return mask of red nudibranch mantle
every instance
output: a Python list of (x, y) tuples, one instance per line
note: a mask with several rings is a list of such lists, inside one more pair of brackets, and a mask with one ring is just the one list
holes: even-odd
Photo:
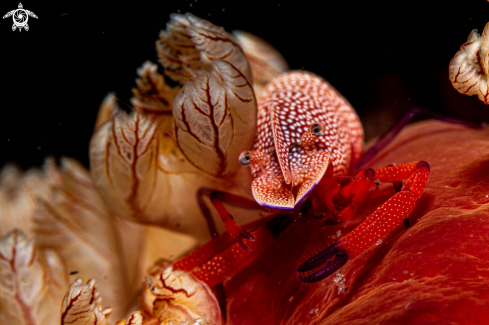
[[(381, 243), (351, 261), (340, 270), (346, 280), (347, 291), (339, 295), (333, 276), (312, 285), (298, 282), (295, 270), (300, 264), (320, 250), (331, 244), (329, 237), (335, 234), (337, 227), (319, 227), (314, 223), (295, 222), (279, 237), (278, 241), (225, 284), (228, 301), (228, 324), (355, 324), (405, 322), (422, 324), (451, 322), (470, 324), (484, 323), (489, 312), (489, 197), (489, 130), (473, 130), (457, 126), (430, 121), (407, 127), (369, 166), (379, 168), (393, 163), (398, 164), (413, 161), (424, 160), (430, 162), (432, 174), (428, 186), (410, 216), (411, 228), (405, 230), (402, 224)], [(394, 193), (392, 186), (382, 185), (380, 189), (371, 191), (357, 216), (368, 214)]]

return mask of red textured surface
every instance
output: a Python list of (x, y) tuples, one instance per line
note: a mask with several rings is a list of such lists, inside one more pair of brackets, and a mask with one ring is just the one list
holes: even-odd
[[(426, 122), (406, 128), (389, 147), (379, 154), (370, 167), (379, 168), (393, 163), (397, 164), (422, 160), (428, 161), (431, 166), (431, 177), (425, 192), (410, 215), (412, 227), (407, 230), (400, 224), (379, 247), (375, 245), (340, 269), (346, 278), (347, 292), (339, 295), (332, 277), (311, 285), (300, 283), (294, 272), (300, 264), (331, 243), (327, 238), (337, 230), (332, 227), (319, 228), (317, 223), (296, 221), (281, 235), (279, 239), (256, 260), (226, 283), (228, 302), (228, 323), (235, 324), (387, 324), (393, 323), (412, 324), (489, 324), (489, 130), (476, 130), (435, 122)], [(384, 186), (378, 190), (371, 190), (360, 212), (368, 213), (394, 193), (392, 187)]]

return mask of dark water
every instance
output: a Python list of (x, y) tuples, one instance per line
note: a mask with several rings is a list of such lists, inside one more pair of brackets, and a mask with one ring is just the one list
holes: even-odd
[[(441, 112), (452, 117), (489, 122), (489, 109), (476, 98), (464, 96), (453, 90), (448, 79), (448, 63), (473, 29), (482, 30), (489, 19), (489, 3), (481, 0), (439, 2), (411, 1), (342, 1), (324, 1), (320, 7), (316, 1), (296, 1), (292, 3), (277, 1), (236, 1), (230, 6), (227, 1), (160, 1), (155, 4), (137, 3), (125, 6), (107, 3), (97, 7), (89, 5), (44, 5), (40, 3), (24, 3), (24, 8), (33, 11), (39, 18), (29, 18), (30, 31), (12, 32), (10, 18), (1, 21), (0, 32), (2, 67), (1, 107), (3, 116), (0, 123), (0, 165), (13, 160), (24, 168), (40, 165), (46, 156), (71, 156), (88, 165), (88, 144), (99, 103), (108, 91), (115, 91), (124, 101), (129, 102), (137, 68), (147, 59), (157, 62), (154, 44), (159, 32), (165, 25), (171, 12), (191, 12), (227, 29), (243, 29), (265, 38), (283, 54), (292, 68), (310, 70), (324, 77), (340, 91), (356, 108), (365, 125), (367, 137), (377, 136), (411, 107), (418, 106)], [(15, 1), (1, 4), (2, 15), (18, 6)]]

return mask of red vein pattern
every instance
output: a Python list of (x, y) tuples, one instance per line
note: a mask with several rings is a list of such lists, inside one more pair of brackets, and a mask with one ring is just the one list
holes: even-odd
[(179, 147), (190, 163), (202, 171), (213, 176), (217, 176), (224, 172), (233, 175), (240, 167), (238, 157), (241, 151), (251, 147), (255, 131), (256, 111), (256, 102), (252, 87), (245, 77), (238, 69), (228, 62), (216, 59), (212, 61), (211, 70), (204, 70), (194, 71), (194, 78), (187, 82), (174, 100), (173, 111), (176, 127), (175, 132)]

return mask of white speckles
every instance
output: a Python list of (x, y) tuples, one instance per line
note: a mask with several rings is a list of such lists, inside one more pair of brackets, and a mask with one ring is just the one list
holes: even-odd
[[(270, 164), (260, 170), (252, 168), (253, 178), (253, 191), (272, 196), (266, 200), (283, 200), (285, 196), (283, 183), (313, 184), (318, 182), (323, 170), (330, 160), (333, 164), (335, 176), (345, 174), (352, 159), (360, 155), (363, 133), (357, 116), (348, 103), (328, 84), (313, 74), (302, 72), (290, 72), (282, 75), (268, 85), (259, 101), (257, 136), (253, 150), (260, 151), (271, 155)], [(325, 125), (324, 135), (305, 147), (300, 147), (300, 140), (303, 133), (314, 123), (320, 123)], [(265, 173), (282, 179), (278, 188), (272, 188), (272, 184), (265, 181), (256, 181)], [(300, 148), (291, 150), (296, 146)]]
[(342, 294), (342, 293), (346, 292), (347, 288), (348, 288), (346, 285), (346, 279), (344, 275), (340, 272), (336, 274), (335, 273), (335, 277), (334, 280), (333, 280), (338, 287), (338, 295)]

